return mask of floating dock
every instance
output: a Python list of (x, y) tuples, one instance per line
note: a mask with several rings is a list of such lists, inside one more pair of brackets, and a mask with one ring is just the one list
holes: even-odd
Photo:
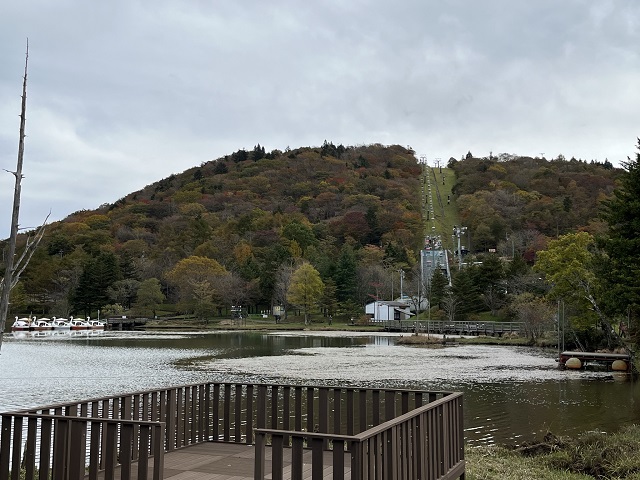
[(594, 364), (605, 365), (608, 370), (626, 372), (631, 372), (631, 356), (627, 354), (592, 352), (566, 351), (559, 354), (559, 368), (580, 369), (584, 368), (589, 364)]

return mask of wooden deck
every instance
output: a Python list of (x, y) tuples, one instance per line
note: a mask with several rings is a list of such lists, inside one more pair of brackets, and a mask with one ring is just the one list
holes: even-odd
[[(207, 442), (165, 453), (164, 480), (254, 480), (254, 445), (214, 442)], [(332, 459), (332, 452), (325, 452), (323, 460), (324, 469), (323, 476), (324, 480), (333, 478)], [(303, 479), (311, 479), (311, 450), (303, 455)], [(283, 474), (284, 479), (291, 479), (291, 449), (286, 449), (284, 457), (285, 468)], [(350, 479), (350, 454), (345, 451), (345, 479)], [(266, 456), (266, 471), (271, 472), (271, 449), (267, 447)], [(136, 480), (135, 467), (132, 473), (132, 480)], [(266, 478), (271, 479), (270, 473)]]
[(355, 478), (412, 480), (425, 479), (455, 480), (465, 476), (462, 394), (456, 392), (356, 387), (238, 383), (220, 382), (185, 385), (40, 407), (27, 411), (1, 413), (0, 452), (0, 479), (29, 480), (44, 478), (71, 480), (159, 480), (166, 479), (179, 480), (324, 479), (341, 480)]

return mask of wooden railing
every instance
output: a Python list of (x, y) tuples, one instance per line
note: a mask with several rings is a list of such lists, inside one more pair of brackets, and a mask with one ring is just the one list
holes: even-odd
[(114, 478), (115, 472), (119, 469), (119, 478), (125, 480), (131, 478), (133, 461), (137, 462), (136, 475), (138, 479), (162, 480), (164, 465), (164, 450), (161, 443), (154, 440), (164, 436), (164, 424), (156, 422), (126, 421), (69, 416), (20, 413), (2, 413), (2, 431), (0, 435), (0, 478), (13, 480), (54, 479), (78, 480), (83, 479), (97, 480), (101, 471), (106, 479)]
[[(273, 479), (284, 479), (286, 469), (286, 478), (302, 478), (304, 448), (310, 449), (312, 454), (308, 458), (313, 479), (327, 478), (329, 473), (334, 480), (346, 479), (376, 479), (399, 480), (424, 479), (449, 479), (464, 478), (465, 467), (464, 454), (462, 394), (456, 393), (417, 408), (356, 435), (341, 435), (289, 430), (256, 429), (255, 479), (263, 480), (269, 473)], [(266, 446), (271, 443), (271, 472), (266, 471)], [(291, 447), (292, 464), (285, 467), (284, 449)], [(331, 461), (325, 462), (325, 451), (330, 451)], [(345, 450), (349, 451), (349, 458), (345, 461)]]
[(483, 335), (500, 336), (506, 334), (524, 334), (524, 324), (521, 322), (501, 322), (489, 321), (485, 322), (467, 321), (451, 321), (453, 322), (438, 320), (387, 320), (380, 322), (376, 322), (387, 330), (398, 331), (407, 331), (425, 333), (467, 335)]
[[(451, 476), (425, 476), (422, 472), (464, 472), (461, 394), (392, 389), (228, 383), (224, 382), (188, 385), (43, 407), (21, 412), (4, 413), (0, 441), (0, 479), (18, 470), (12, 466), (30, 465), (28, 471), (47, 469), (56, 473), (60, 463), (55, 461), (56, 448), (85, 448), (85, 455), (69, 471), (75, 472), (84, 461), (91, 475), (96, 471), (112, 472), (118, 466), (126, 474), (137, 461), (138, 479), (161, 478), (162, 453), (206, 441), (256, 444), (256, 479), (263, 479), (265, 445), (272, 444), (275, 459), (282, 448), (291, 447), (294, 467), (302, 465), (302, 452), (309, 447), (319, 456), (317, 449), (334, 452), (334, 472), (339, 472), (345, 449), (352, 478), (456, 478)], [(394, 471), (404, 472), (405, 466), (413, 476), (387, 476)], [(150, 457), (153, 462), (152, 472), (142, 467)], [(82, 477), (52, 475), (53, 479)], [(108, 431), (117, 432), (116, 440), (109, 436)], [(276, 472), (278, 463), (274, 461), (274, 478), (279, 478)], [(36, 478), (28, 472), (25, 480)]]

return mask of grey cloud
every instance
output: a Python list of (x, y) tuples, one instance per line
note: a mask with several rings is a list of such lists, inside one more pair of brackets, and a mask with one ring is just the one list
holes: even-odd
[[(168, 175), (258, 142), (269, 149), (321, 144), (324, 139), (349, 144), (376, 142), (409, 145), (429, 158), (507, 151), (521, 154), (574, 155), (580, 158), (619, 161), (634, 153), (640, 96), (636, 88), (640, 75), (640, 5), (634, 1), (543, 0), (539, 1), (404, 0), (396, 3), (373, 0), (302, 2), (291, 0), (233, 2), (121, 0), (105, 3), (38, 0), (8, 3), (0, 23), (0, 168), (12, 169), (16, 158), (19, 103), (25, 37), (31, 42), (26, 170), (23, 212), (54, 210), (53, 219), (61, 218), (78, 209), (94, 208)], [(0, 199), (0, 220), (7, 219), (11, 178), (0, 178), (4, 198)]]

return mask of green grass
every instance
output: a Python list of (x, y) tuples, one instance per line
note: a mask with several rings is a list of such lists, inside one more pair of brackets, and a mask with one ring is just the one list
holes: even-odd
[[(457, 249), (457, 245), (452, 249), (452, 233), (454, 225), (460, 225), (456, 203), (451, 191), (455, 183), (455, 175), (453, 169), (445, 168), (439, 169), (435, 167), (425, 170), (431, 176), (432, 198), (434, 203), (435, 223), (435, 234), (440, 235), (445, 247), (453, 250)], [(426, 235), (433, 235), (432, 227), (433, 222), (425, 222)], [(441, 206), (438, 200), (437, 192), (439, 192), (442, 203)], [(451, 195), (451, 201), (447, 204), (447, 196)], [(444, 186), (441, 180), (444, 175)], [(425, 182), (425, 195), (427, 191)], [(467, 243), (462, 239), (463, 244)], [(433, 174), (433, 173), (435, 173), (435, 180)]]
[(350, 319), (334, 318), (331, 326), (325, 317), (318, 315), (311, 316), (311, 323), (305, 326), (304, 317), (290, 315), (287, 320), (276, 324), (273, 317), (264, 318), (260, 315), (250, 315), (242, 321), (233, 321), (228, 318), (216, 318), (205, 321), (192, 318), (176, 318), (155, 320), (147, 322), (146, 329), (199, 329), (252, 330), (300, 330), (355, 331), (378, 332), (383, 330), (381, 326), (361, 324), (357, 322), (351, 324)]
[(522, 446), (516, 449), (497, 446), (466, 448), (467, 467), (467, 478), (471, 480), (520, 480), (524, 479), (541, 480), (577, 480), (581, 479), (640, 480), (640, 425), (630, 425), (619, 432), (610, 434), (603, 432), (588, 432), (575, 438), (562, 438), (547, 434), (541, 442)]
[(466, 479), (471, 480), (578, 480), (593, 479), (589, 476), (553, 469), (542, 463), (537, 458), (525, 457), (507, 448), (496, 446), (488, 447), (474, 447), (466, 449)]

